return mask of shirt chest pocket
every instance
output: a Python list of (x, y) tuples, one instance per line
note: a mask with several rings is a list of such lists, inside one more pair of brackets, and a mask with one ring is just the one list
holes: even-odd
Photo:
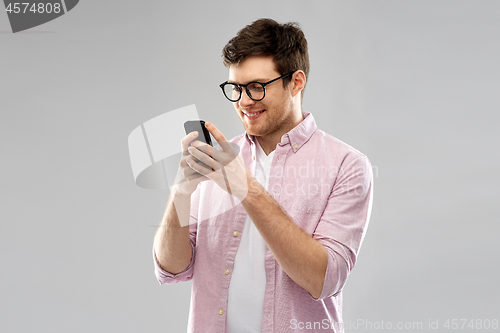
[(309, 178), (305, 179), (298, 177), (289, 179), (283, 181), (282, 191), (279, 196), (279, 202), (296, 224), (307, 233), (312, 234), (314, 231), (327, 203), (331, 190), (331, 186), (330, 182), (326, 181), (322, 178)]

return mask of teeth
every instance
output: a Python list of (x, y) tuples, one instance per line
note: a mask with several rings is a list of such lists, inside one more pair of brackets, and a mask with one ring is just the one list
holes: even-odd
[(261, 111), (254, 113), (249, 113), (242, 111), (246, 116), (252, 117), (261, 113), (265, 111)]

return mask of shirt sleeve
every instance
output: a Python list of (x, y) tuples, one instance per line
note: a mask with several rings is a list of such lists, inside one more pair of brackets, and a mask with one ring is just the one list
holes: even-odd
[(188, 281), (192, 279), (193, 275), (193, 270), (195, 261), (196, 253), (196, 237), (197, 233), (198, 211), (198, 206), (200, 191), (200, 186), (198, 186), (197, 190), (192, 194), (191, 199), (190, 219), (189, 223), (190, 241), (192, 251), (191, 260), (189, 264), (184, 271), (176, 274), (173, 274), (165, 270), (159, 265), (153, 245), (153, 257), (155, 274), (160, 285), (165, 284), (171, 284), (176, 283), (182, 281)]
[(323, 214), (313, 235), (325, 248), (328, 254), (328, 260), (322, 292), (317, 300), (321, 300), (338, 294), (342, 289), (350, 272), (353, 268), (368, 225), (372, 206), (373, 178), (371, 165), (366, 156), (362, 155), (353, 159), (341, 166)]

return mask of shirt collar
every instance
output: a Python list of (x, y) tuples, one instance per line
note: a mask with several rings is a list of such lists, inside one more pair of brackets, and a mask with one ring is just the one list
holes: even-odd
[[(288, 132), (284, 134), (281, 138), (280, 146), (284, 146), (288, 144), (292, 146), (294, 153), (302, 147), (310, 138), (316, 130), (317, 128), (314, 118), (312, 114), (308, 112), (302, 112), (304, 118), (298, 125)], [(251, 145), (255, 144), (255, 137), (251, 136), (246, 133), (246, 139)]]

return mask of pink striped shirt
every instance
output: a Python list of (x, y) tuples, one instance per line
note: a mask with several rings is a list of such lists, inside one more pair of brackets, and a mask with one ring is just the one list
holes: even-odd
[[(350, 272), (353, 268), (369, 221), (372, 198), (372, 172), (370, 163), (366, 156), (346, 144), (318, 129), (312, 115), (304, 112), (305, 119), (291, 131), (283, 135), (276, 149), (270, 172), (268, 191), (301, 229), (322, 244), (328, 252), (328, 261), (323, 289), (319, 298), (315, 299), (305, 290), (288, 277), (267, 247), (265, 256), (266, 288), (263, 307), (262, 332), (344, 332), (342, 322), (342, 289)], [(160, 284), (192, 280), (191, 307), (189, 317), (188, 332), (226, 332), (226, 311), (231, 274), (247, 213), (242, 205), (235, 202), (211, 180), (200, 184), (192, 196), (190, 224), (190, 239), (194, 255), (190, 264), (183, 272), (173, 275), (161, 268), (154, 259), (155, 272)], [(249, 170), (255, 174), (255, 137), (243, 134), (230, 141), (240, 146), (240, 153)]]

